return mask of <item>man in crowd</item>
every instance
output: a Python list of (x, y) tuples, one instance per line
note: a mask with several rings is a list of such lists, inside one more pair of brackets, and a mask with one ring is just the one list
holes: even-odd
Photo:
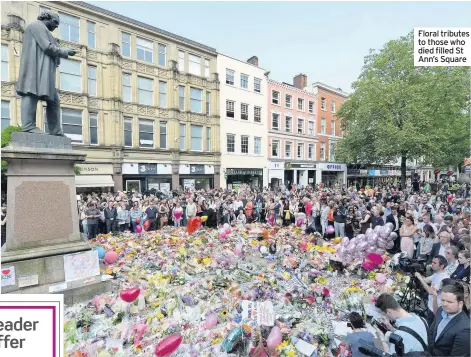
[(114, 207), (114, 201), (109, 200), (108, 205), (109, 206), (104, 209), (104, 215), (106, 227), (106, 233), (109, 233), (113, 231), (116, 231), (116, 227), (117, 211), (116, 207)]

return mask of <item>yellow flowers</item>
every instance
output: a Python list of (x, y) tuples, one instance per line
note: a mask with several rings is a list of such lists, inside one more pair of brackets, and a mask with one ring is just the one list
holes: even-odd
[(160, 320), (164, 319), (165, 316), (160, 312), (155, 316)]
[(186, 255), (186, 253), (187, 253), (185, 248), (184, 247), (180, 247), (179, 252), (181, 255)]
[(376, 277), (376, 273), (375, 272), (371, 272), (368, 274), (368, 278), (371, 279), (375, 279)]
[(346, 288), (345, 293), (349, 294), (350, 293), (363, 293), (363, 290), (359, 288), (352, 287), (347, 289)]
[(291, 350), (287, 352), (287, 355), (290, 357), (294, 357), (295, 356), (295, 352), (292, 350)]
[(289, 273), (285, 272), (282, 273), (283, 277), (287, 280), (290, 280), (291, 279), (291, 275)]
[(192, 245), (200, 246), (202, 243), (201, 239), (197, 239), (192, 242), (194, 244)]
[(323, 277), (318, 277), (317, 279), (316, 277), (316, 282), (322, 285), (326, 285), (327, 283), (327, 278)]
[(335, 253), (336, 251), (336, 249), (328, 246), (320, 246), (316, 245), (315, 247), (314, 245), (314, 250), (316, 250), (318, 252), (323, 253), (327, 252), (331, 253)]
[(211, 258), (208, 257), (203, 259), (203, 263), (206, 265), (209, 265), (211, 262), (212, 261)]
[(219, 337), (217, 338), (211, 342), (211, 345), (215, 345), (221, 342), (223, 340), (221, 339), (223, 338)]

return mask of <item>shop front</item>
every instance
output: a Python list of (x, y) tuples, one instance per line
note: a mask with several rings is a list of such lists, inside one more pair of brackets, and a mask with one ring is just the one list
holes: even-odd
[(285, 165), (284, 161), (269, 161), (268, 164), (268, 184), (270, 188), (274, 190), (280, 187), (284, 182), (284, 165)]
[(214, 165), (194, 164), (179, 164), (179, 185), (185, 189), (198, 190), (206, 190), (214, 188)]
[(306, 187), (309, 185), (313, 186), (316, 181), (316, 164), (309, 162), (305, 163), (299, 162), (285, 162), (284, 181), (285, 185), (300, 184), (304, 187)]
[(247, 184), (254, 188), (263, 189), (263, 168), (227, 168), (224, 172), (227, 184), (227, 188), (232, 189), (236, 189), (242, 184)]
[(113, 164), (95, 163), (83, 163), (75, 165), (80, 173), (75, 176), (76, 189), (77, 193), (104, 192), (112, 192), (114, 189), (114, 182), (112, 177), (113, 173)]
[(326, 187), (332, 187), (346, 184), (347, 180), (347, 165), (343, 164), (331, 163), (317, 163), (317, 174), (316, 178), (317, 178), (316, 182), (321, 183)]
[(122, 167), (124, 190), (128, 192), (131, 191), (141, 192), (141, 193), (152, 190), (160, 191), (167, 194), (172, 190), (172, 168), (171, 164), (143, 163), (124, 163)]

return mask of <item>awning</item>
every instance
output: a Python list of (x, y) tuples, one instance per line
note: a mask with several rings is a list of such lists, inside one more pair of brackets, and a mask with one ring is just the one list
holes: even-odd
[(76, 187), (114, 187), (114, 182), (111, 175), (76, 175), (75, 177)]

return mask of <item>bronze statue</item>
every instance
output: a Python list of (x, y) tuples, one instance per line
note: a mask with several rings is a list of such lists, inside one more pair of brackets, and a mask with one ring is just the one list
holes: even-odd
[(38, 101), (43, 100), (47, 102), (46, 113), (49, 134), (60, 136), (64, 136), (61, 125), (60, 118), (60, 101), (59, 96), (55, 87), (56, 75), (56, 69), (60, 63), (60, 58), (67, 58), (76, 54), (75, 50), (67, 49), (61, 49), (56, 40), (51, 33), (58, 27), (60, 22), (58, 14), (47, 11), (38, 16), (38, 20), (25, 27), (22, 53), (21, 55), (19, 76), (16, 88), (18, 95), (22, 96), (21, 113), (22, 128), (23, 132), (38, 133), (46, 134), (36, 126), (36, 110)]

